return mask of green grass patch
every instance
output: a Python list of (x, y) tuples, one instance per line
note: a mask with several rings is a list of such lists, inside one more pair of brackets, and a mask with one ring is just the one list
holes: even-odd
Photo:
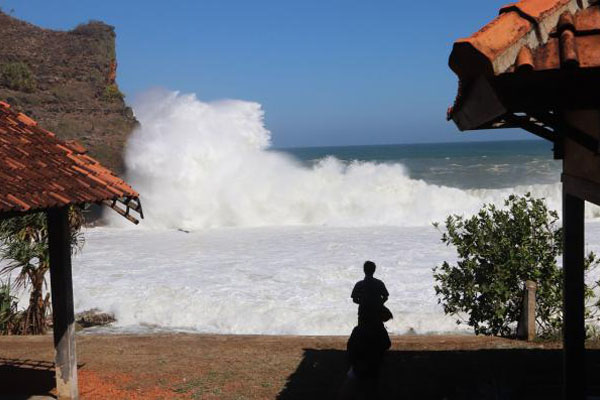
[(124, 94), (121, 92), (116, 84), (110, 84), (105, 87), (102, 97), (107, 100), (111, 100), (118, 99), (122, 100), (124, 98)]
[(7, 63), (0, 66), (0, 83), (4, 86), (14, 90), (29, 92), (33, 92), (36, 88), (36, 83), (35, 78), (29, 67), (24, 62), (10, 62), (12, 63)]

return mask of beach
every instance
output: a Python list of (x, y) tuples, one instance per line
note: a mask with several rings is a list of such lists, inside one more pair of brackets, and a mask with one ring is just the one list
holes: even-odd
[[(346, 336), (203, 335), (194, 334), (116, 335), (81, 335), (77, 335), (78, 370), (81, 399), (220, 399), (224, 400), (243, 399), (335, 399), (344, 382), (348, 367), (345, 354)], [(498, 389), (534, 395), (550, 399), (560, 394), (561, 357), (560, 344), (553, 342), (526, 342), (497, 338), (460, 335), (392, 336), (392, 347), (386, 357), (379, 386), (387, 398), (424, 399), (466, 398), (468, 393), (494, 393)], [(0, 337), (0, 372), (3, 378), (4, 394), (22, 393), (26, 387), (30, 394), (51, 394), (54, 387), (52, 336)], [(591, 375), (600, 373), (600, 342), (588, 343)]]
[[(167, 100), (173, 116), (169, 125), (181, 126), (181, 130), (165, 132), (151, 119), (130, 143), (129, 177), (144, 195), (142, 201), (146, 218), (136, 227), (116, 215), (103, 226), (84, 230), (86, 245), (73, 259), (75, 313), (95, 308), (115, 314), (117, 324), (95, 332), (126, 333), (182, 332), (212, 334), (347, 335), (354, 326), (356, 309), (349, 296), (354, 283), (362, 278), (362, 265), (366, 259), (377, 263), (376, 277), (386, 282), (390, 295), (388, 306), (396, 317), (386, 325), (391, 334), (470, 333), (468, 326), (456, 324), (456, 317), (444, 315), (435, 293), (432, 269), (444, 262), (456, 262), (456, 250), (441, 243), (444, 218), (451, 214), (470, 215), (485, 203), (501, 204), (512, 193), (544, 197), (549, 208), (560, 211), (559, 167), (546, 143), (537, 141), (335, 147), (317, 148), (272, 149), (258, 111), (250, 106), (251, 116), (244, 114), (245, 106), (227, 104), (225, 116), (232, 114), (255, 128), (245, 136), (221, 116), (212, 122), (228, 127), (226, 136), (202, 126), (207, 122), (178, 117), (180, 108), (204, 111), (213, 107), (187, 95)], [(599, 251), (600, 226), (596, 206), (587, 208), (586, 250)], [(150, 154), (153, 164), (137, 158), (136, 154)], [(182, 143), (186, 143), (185, 152), (176, 157)], [(171, 135), (181, 135), (180, 140), (173, 141)], [(438, 230), (431, 223), (441, 222)]]
[[(346, 384), (347, 369), (346, 340), (356, 323), (356, 306), (349, 297), (353, 286), (363, 277), (362, 264), (371, 259), (378, 265), (375, 275), (385, 282), (391, 296), (386, 304), (395, 316), (385, 325), (393, 341), (384, 363), (379, 388), (388, 398), (427, 399), (513, 398), (517, 395), (548, 400), (560, 395), (561, 356), (559, 343), (533, 343), (473, 336), (470, 326), (455, 323), (462, 317), (445, 315), (435, 293), (433, 269), (445, 261), (456, 262), (456, 250), (440, 242), (444, 220), (449, 214), (472, 215), (485, 203), (501, 205), (509, 195), (531, 193), (546, 200), (549, 208), (560, 210), (559, 167), (544, 142), (364, 146), (298, 149), (271, 149), (269, 132), (263, 127), (261, 108), (248, 103), (204, 104), (192, 96), (173, 95), (166, 106), (172, 108), (170, 124), (148, 121), (131, 139), (127, 154), (128, 178), (140, 192), (146, 218), (136, 227), (116, 216), (84, 230), (86, 245), (73, 258), (74, 312), (96, 309), (113, 314), (117, 321), (109, 326), (85, 328), (77, 337), (80, 391), (83, 399), (334, 399)], [(52, 337), (0, 337), (0, 354), (5, 382), (43, 394), (54, 388)], [(586, 251), (600, 251), (599, 209), (595, 205), (586, 209)], [(217, 113), (213, 125), (225, 124), (224, 134), (204, 127), (197, 118), (181, 118), (180, 109)], [(590, 352), (590, 374), (600, 374), (597, 350)], [(253, 128), (245, 130), (229, 125), (232, 116)], [(597, 279), (599, 271), (591, 272), (587, 279)], [(23, 292), (21, 305), (29, 298)]]

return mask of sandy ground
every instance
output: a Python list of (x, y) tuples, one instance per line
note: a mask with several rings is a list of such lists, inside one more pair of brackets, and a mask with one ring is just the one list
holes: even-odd
[[(301, 337), (168, 334), (164, 335), (77, 335), (79, 387), (82, 399), (336, 399), (345, 380), (348, 367), (345, 352), (346, 337)], [(494, 338), (467, 336), (402, 336), (392, 338), (393, 346), (387, 356), (377, 390), (381, 399), (415, 399), (556, 398), (560, 393), (561, 360), (559, 346), (555, 343), (530, 343)], [(52, 337), (48, 336), (0, 337), (0, 393), (52, 394), (54, 383)], [(589, 343), (589, 383), (595, 392), (600, 373), (600, 343)]]

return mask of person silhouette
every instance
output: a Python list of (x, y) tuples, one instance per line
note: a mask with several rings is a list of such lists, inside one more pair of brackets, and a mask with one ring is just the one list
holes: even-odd
[(350, 363), (350, 369), (342, 391), (346, 393), (354, 392), (354, 396), (349, 397), (345, 395), (339, 398), (367, 398), (371, 399), (377, 397), (377, 380), (385, 351), (390, 348), (391, 343), (383, 322), (391, 317), (391, 312), (387, 317), (386, 314), (390, 312), (384, 307), (384, 303), (388, 300), (389, 294), (383, 282), (373, 277), (376, 267), (375, 263), (371, 261), (366, 261), (363, 267), (365, 275), (364, 279), (356, 283), (352, 291), (351, 298), (358, 306), (358, 325), (353, 329), (347, 344), (347, 351)]
[(383, 325), (382, 315), (383, 309), (383, 304), (387, 301), (389, 294), (383, 282), (373, 276), (376, 269), (375, 263), (371, 261), (365, 261), (363, 268), (365, 276), (364, 279), (356, 283), (352, 291), (351, 297), (355, 303), (359, 305), (358, 312), (358, 324), (362, 325), (366, 324)]

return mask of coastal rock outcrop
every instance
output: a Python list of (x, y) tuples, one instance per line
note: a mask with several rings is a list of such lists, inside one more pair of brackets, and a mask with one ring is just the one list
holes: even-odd
[(15, 18), (0, 11), (0, 98), (38, 121), (43, 127), (56, 133), (60, 138), (79, 141), (103, 164), (118, 172), (123, 172), (122, 153), (128, 136), (138, 124), (131, 109), (127, 106), (116, 82), (115, 32), (113, 27), (98, 21), (91, 21), (68, 31), (57, 31), (41, 28)]
[(94, 326), (105, 326), (110, 324), (116, 321), (114, 314), (110, 313), (106, 313), (96, 308), (95, 308), (78, 313), (75, 316), (75, 320), (77, 324), (81, 328), (86, 328)]

